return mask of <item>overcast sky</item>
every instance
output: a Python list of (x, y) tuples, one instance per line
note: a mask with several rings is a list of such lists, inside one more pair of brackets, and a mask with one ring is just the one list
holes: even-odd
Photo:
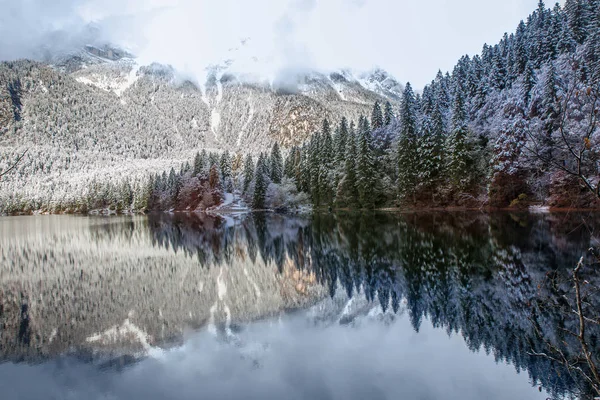
[[(65, 49), (77, 41), (90, 23), (98, 27), (102, 38), (131, 49), (144, 63), (155, 61), (171, 64), (183, 73), (201, 78), (205, 67), (228, 58), (238, 59), (233, 67), (240, 71), (256, 73), (268, 78), (291, 68), (316, 68), (324, 71), (342, 68), (367, 70), (377, 65), (389, 71), (401, 82), (411, 81), (418, 89), (428, 83), (439, 69), (450, 70), (461, 55), (479, 53), (484, 43), (496, 43), (505, 31), (513, 32), (518, 22), (536, 8), (538, 0), (205, 0), (0, 0), (0, 59), (5, 60), (32, 56), (40, 44)], [(250, 38), (245, 47), (234, 54), (228, 51), (238, 46), (242, 38)]]

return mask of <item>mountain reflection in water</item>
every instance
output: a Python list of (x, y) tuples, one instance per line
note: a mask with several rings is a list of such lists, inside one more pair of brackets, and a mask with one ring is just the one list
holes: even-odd
[[(40, 216), (0, 218), (0, 358), (0, 391), (16, 398), (64, 397), (65, 389), (75, 398), (307, 398), (560, 398), (588, 390), (583, 380), (547, 358), (531, 355), (547, 351), (547, 341), (571, 355), (578, 352), (577, 342), (565, 337), (564, 328), (574, 328), (577, 321), (553, 308), (543, 307), (540, 299), (560, 297), (570, 289), (567, 284), (551, 288), (544, 284), (549, 270), (565, 277), (594, 241), (591, 233), (599, 221), (592, 215), (471, 214), (315, 214), (309, 218), (257, 213), (241, 217), (176, 214), (104, 218)], [(600, 343), (591, 343), (598, 355)]]

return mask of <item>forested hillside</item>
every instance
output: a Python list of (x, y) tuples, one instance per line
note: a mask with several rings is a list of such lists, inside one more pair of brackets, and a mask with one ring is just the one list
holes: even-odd
[(398, 205), (519, 207), (534, 203), (557, 207), (598, 207), (600, 194), (599, 173), (600, 128), (598, 118), (600, 107), (600, 3), (596, 0), (568, 0), (564, 8), (557, 5), (549, 10), (541, 0), (538, 8), (510, 34), (505, 34), (497, 45), (484, 45), (481, 55), (461, 57), (451, 73), (439, 73), (421, 93), (415, 94), (410, 84), (406, 85), (399, 114), (395, 119), (377, 103), (369, 119), (361, 117), (354, 126), (343, 119), (333, 130), (325, 120), (322, 130), (301, 147), (293, 148), (286, 169), (286, 175), (297, 183), (300, 189), (309, 194), (314, 205), (372, 208)]
[[(115, 189), (130, 186), (140, 198), (147, 185), (150, 174), (176, 169), (203, 149), (215, 152), (258, 153), (271, 147), (275, 140), (285, 146), (300, 143), (321, 125), (321, 118), (356, 118), (370, 109), (374, 101), (390, 99), (396, 105), (403, 87), (384, 71), (376, 69), (364, 75), (353, 75), (347, 71), (325, 74), (309, 71), (285, 83), (247, 80), (227, 73), (226, 65), (210, 67), (206, 83), (183, 79), (172, 67), (155, 64), (140, 67), (133, 58), (106, 59), (86, 49), (56, 61), (51, 65), (26, 60), (0, 63), (0, 171), (7, 169), (27, 149), (27, 154), (15, 169), (0, 178), (0, 212), (8, 213), (37, 210), (56, 212), (84, 210), (87, 197), (113, 197)], [(94, 203), (122, 203), (121, 199), (109, 199)]]
[[(399, 104), (394, 94), (401, 86), (380, 70), (371, 76), (371, 92), (342, 74), (306, 76), (299, 96), (231, 83), (234, 78), (221, 74), (204, 93), (184, 84), (176, 91), (165, 88), (172, 71), (155, 66), (140, 70), (122, 94), (112, 86), (100, 94), (93, 88), (101, 84), (94, 68), (82, 69), (68, 76), (35, 64), (3, 65), (3, 100), (0, 110), (1, 121), (13, 121), (0, 137), (5, 149), (0, 169), (20, 154), (18, 143), (34, 146), (20, 166), (0, 183), (1, 213), (41, 209), (78, 211), (99, 207), (122, 209), (202, 209), (220, 202), (226, 193), (236, 192), (253, 208), (285, 209), (307, 203), (320, 207), (357, 208), (408, 207), (526, 207), (532, 205), (569, 208), (599, 207), (600, 129), (600, 5), (598, 0), (568, 0), (564, 6), (547, 7), (541, 0), (537, 9), (495, 45), (484, 45), (481, 54), (461, 57), (451, 73), (439, 73), (421, 92), (406, 83)], [(240, 99), (260, 92), (269, 115), (259, 118), (256, 109), (248, 115)], [(102, 106), (93, 108), (69, 96), (73, 89), (102, 100)], [(135, 115), (119, 108), (141, 100)], [(36, 91), (51, 94), (50, 101), (30, 94)], [(228, 116), (218, 107), (226, 102)], [(95, 118), (77, 118), (80, 112)]]

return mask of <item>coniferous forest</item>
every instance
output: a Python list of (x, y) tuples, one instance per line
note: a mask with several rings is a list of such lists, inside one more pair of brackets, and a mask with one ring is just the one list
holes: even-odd
[[(9, 214), (35, 211), (64, 212), (82, 212), (100, 209), (121, 210), (204, 210), (231, 204), (256, 209), (293, 209), (306, 205), (324, 209), (425, 208), (525, 208), (532, 206), (563, 208), (598, 208), (600, 196), (600, 5), (598, 0), (567, 0), (564, 6), (557, 4), (550, 8), (541, 0), (536, 9), (510, 33), (506, 33), (496, 45), (484, 44), (480, 54), (463, 56), (449, 73), (439, 72), (422, 90), (406, 83), (399, 101), (376, 101), (370, 114), (352, 120), (344, 117), (339, 120), (324, 119), (319, 129), (302, 142), (273, 143), (270, 151), (259, 154), (257, 148), (248, 149), (248, 153), (199, 148), (195, 158), (174, 168), (162, 162), (146, 174), (86, 180), (87, 193), (71, 193), (51, 201), (38, 194), (30, 199), (18, 194), (5, 197), (0, 207), (0, 212)], [(27, 166), (44, 169), (51, 169), (37, 161)], [(48, 184), (45, 190), (54, 190), (54, 184)]]
[[(388, 102), (374, 104), (371, 115), (362, 116), (356, 121), (323, 121), (322, 128), (303, 144), (282, 151), (276, 143), (270, 153), (233, 161), (227, 152), (223, 156), (199, 154), (193, 166), (185, 166), (188, 182), (201, 170), (204, 181), (210, 182), (211, 168), (216, 167), (221, 188), (231, 187), (233, 181), (232, 170), (237, 174), (239, 190), (253, 208), (285, 208), (307, 202), (315, 207), (356, 208), (366, 209), (405, 206), (436, 207), (522, 207), (537, 203), (553, 207), (597, 207), (599, 194), (600, 129), (598, 120), (600, 107), (600, 3), (596, 0), (568, 0), (563, 8), (559, 4), (549, 9), (541, 0), (537, 9), (511, 33), (506, 35), (495, 45), (484, 45), (480, 55), (461, 57), (451, 73), (440, 73), (419, 93), (407, 82), (398, 110)], [(152, 179), (154, 188), (163, 188), (162, 192), (179, 192), (179, 176), (173, 172)]]

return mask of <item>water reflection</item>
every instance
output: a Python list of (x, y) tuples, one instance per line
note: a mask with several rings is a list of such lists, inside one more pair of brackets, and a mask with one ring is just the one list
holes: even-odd
[[(318, 214), (308, 218), (257, 213), (244, 217), (170, 214), (103, 219), (75, 218), (41, 222), (35, 218), (3, 220), (0, 230), (2, 354), (4, 360), (30, 360), (53, 357), (75, 347), (90, 352), (89, 361), (96, 362), (98, 349), (109, 350), (110, 356), (102, 358), (102, 365), (124, 364), (136, 358), (114, 358), (183, 343), (187, 330), (207, 326), (210, 334), (236, 344), (241, 338), (254, 343), (271, 334), (265, 326), (250, 340), (251, 326), (239, 324), (303, 308), (302, 320), (310, 320), (310, 329), (294, 322), (295, 341), (299, 331), (330, 347), (336, 340), (319, 338), (319, 329), (335, 327), (335, 335), (344, 335), (344, 326), (373, 334), (373, 319), (398, 329), (406, 321), (418, 337), (433, 337), (435, 331), (462, 338), (472, 353), (492, 354), (495, 360), (528, 373), (531, 385), (539, 384), (554, 398), (587, 389), (583, 380), (547, 358), (531, 355), (547, 351), (547, 342), (560, 347), (567, 354), (578, 352), (577, 343), (565, 336), (563, 328), (574, 329), (575, 320), (554, 309), (541, 306), (540, 298), (563, 296), (570, 289), (566, 286), (546, 287), (548, 270), (566, 275), (594, 240), (591, 234), (599, 223), (593, 215), (443, 214)], [(433, 358), (430, 342), (421, 347)], [(599, 355), (599, 342), (592, 344)], [(279, 335), (269, 343), (282, 341)]]

